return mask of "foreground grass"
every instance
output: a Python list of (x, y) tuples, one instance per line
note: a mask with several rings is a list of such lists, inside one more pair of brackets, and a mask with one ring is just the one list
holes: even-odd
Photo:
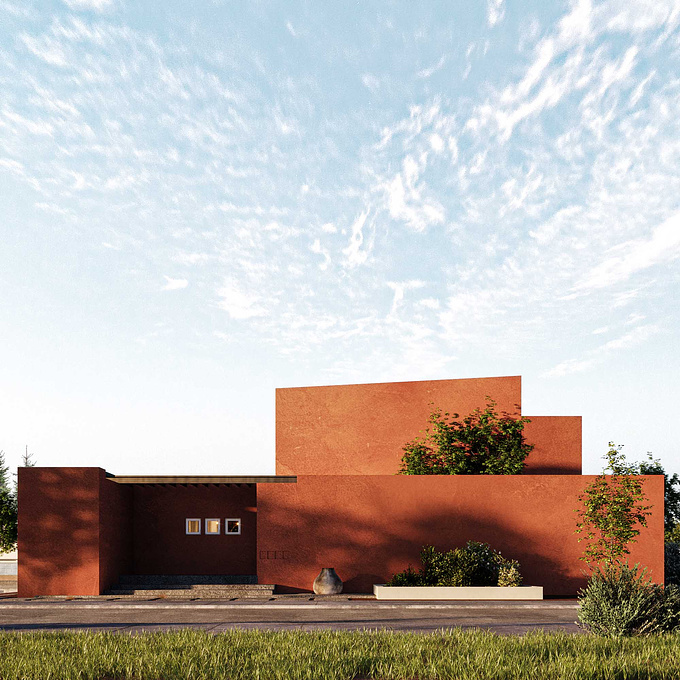
[(0, 633), (0, 679), (5, 680), (21, 679), (58, 680), (148, 680), (277, 679), (342, 680), (375, 678), (385, 679), (422, 680), (438, 678), (474, 679), (619, 679), (680, 678), (680, 635), (613, 640), (586, 635), (532, 633), (521, 637), (502, 637), (486, 632), (467, 632), (454, 629), (434, 634), (420, 634), (389, 632), (290, 632), (232, 631), (216, 635), (200, 631), (184, 631), (133, 636), (105, 633)]

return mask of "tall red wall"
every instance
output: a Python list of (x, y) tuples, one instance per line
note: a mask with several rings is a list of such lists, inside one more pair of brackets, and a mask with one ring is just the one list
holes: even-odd
[[(256, 575), (257, 510), (255, 486), (205, 487), (134, 486), (134, 573), (138, 574), (231, 575)], [(185, 535), (185, 522), (186, 518), (220, 518), (222, 522), (221, 535), (205, 535), (203, 522), (201, 535)], [(224, 535), (224, 519), (240, 517), (242, 521), (241, 535)]]
[(18, 596), (23, 597), (51, 594), (56, 595), (96, 595), (100, 593), (99, 507), (100, 475), (104, 472), (99, 468), (48, 468), (35, 467), (18, 469), (18, 506), (19, 510), (18, 531)]
[[(521, 378), (517, 376), (505, 377), (277, 389), (276, 394), (276, 474), (319, 475), (378, 475), (395, 474), (399, 471), (404, 445), (420, 435), (427, 426), (433, 403), (444, 411), (464, 416), (485, 405), (487, 394), (497, 402), (497, 411), (521, 414)], [(526, 474), (581, 474), (581, 417), (536, 417), (526, 425), (525, 436), (535, 447), (526, 460)]]
[[(585, 565), (579, 559), (584, 549), (574, 534), (578, 494), (595, 478), (591, 476), (364, 476), (300, 476), (295, 484), (260, 485), (258, 489), (258, 581), (279, 584), (283, 591), (309, 591), (321, 567), (334, 567), (345, 584), (345, 592), (370, 592), (374, 583), (382, 583), (409, 564), (418, 565), (421, 546), (431, 544), (442, 550), (463, 545), (467, 540), (486, 541), (506, 557), (520, 560), (526, 584), (544, 586), (544, 595), (573, 597), (585, 583), (582, 572)], [(632, 551), (631, 559), (648, 565), (655, 580), (663, 583), (663, 477), (645, 477), (645, 490), (654, 510)]]
[(563, 475), (567, 474), (580, 475), (582, 471), (582, 416), (528, 416), (531, 422), (525, 425), (524, 434), (528, 443), (533, 444), (534, 448), (525, 460), (524, 474)]
[(377, 475), (394, 474), (399, 470), (404, 444), (420, 434), (426, 428), (432, 402), (444, 411), (456, 412), (463, 416), (486, 405), (486, 395), (490, 395), (497, 403), (498, 410), (516, 414), (521, 408), (521, 377), (507, 377), (369, 384), (276, 389), (276, 474), (310, 475), (315, 474)]
[(133, 515), (133, 495), (132, 490), (129, 486), (118, 484), (107, 478), (105, 472), (101, 469), (99, 480), (99, 491), (100, 497), (99, 510), (99, 533), (100, 543), (99, 566), (100, 573), (99, 580), (100, 592), (110, 589), (118, 582), (120, 575), (132, 573), (133, 553), (132, 521)]

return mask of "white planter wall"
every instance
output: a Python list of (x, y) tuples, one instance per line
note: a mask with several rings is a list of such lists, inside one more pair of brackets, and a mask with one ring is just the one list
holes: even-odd
[(410, 587), (395, 587), (376, 584), (372, 587), (377, 600), (543, 600), (543, 586), (496, 587), (446, 587), (440, 586)]

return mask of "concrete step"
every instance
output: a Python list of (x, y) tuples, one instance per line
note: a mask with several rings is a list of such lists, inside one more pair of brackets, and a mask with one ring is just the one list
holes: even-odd
[(225, 599), (244, 598), (268, 598), (273, 595), (274, 585), (255, 584), (167, 584), (162, 587), (133, 587), (120, 584), (118, 586), (105, 592), (105, 595), (120, 597), (126, 596), (143, 599), (162, 598), (177, 598), (181, 599), (188, 598)]
[(155, 589), (168, 587), (202, 585), (257, 585), (257, 575), (174, 575), (170, 574), (164, 575), (145, 575), (129, 574), (120, 576), (118, 585), (122, 588), (138, 588)]

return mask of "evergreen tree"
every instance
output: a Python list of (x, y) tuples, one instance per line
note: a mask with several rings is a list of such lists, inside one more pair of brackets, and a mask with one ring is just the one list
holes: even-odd
[(17, 497), (10, 487), (9, 472), (9, 468), (6, 462), (4, 451), (0, 451), (0, 553), (9, 552), (15, 549), (17, 541)]

